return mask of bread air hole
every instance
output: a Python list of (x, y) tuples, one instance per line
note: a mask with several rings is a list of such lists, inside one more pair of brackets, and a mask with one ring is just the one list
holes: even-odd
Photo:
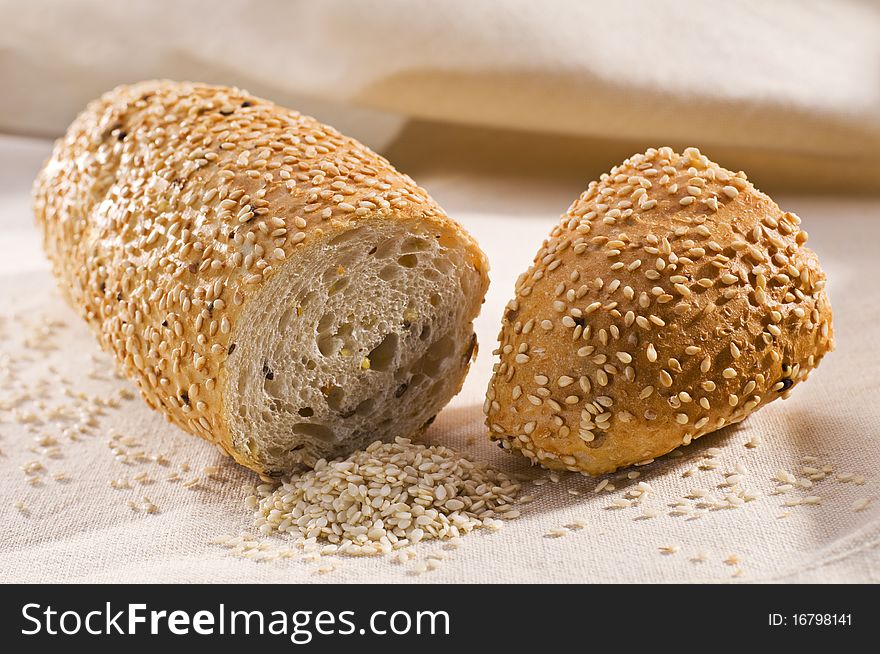
[(388, 265), (379, 270), (378, 277), (384, 281), (389, 282), (395, 279), (400, 276), (401, 270), (399, 266), (395, 265)]
[(356, 228), (346, 231), (336, 236), (329, 241), (329, 245), (338, 245), (349, 242), (352, 242), (362, 237), (364, 229), (363, 227)]
[(331, 311), (327, 313), (323, 314), (317, 326), (317, 331), (319, 334), (323, 334), (329, 331), (335, 321), (336, 317)]
[(398, 349), (399, 338), (397, 334), (392, 332), (386, 335), (380, 344), (373, 349), (367, 356), (370, 362), (370, 369), (375, 371), (384, 372), (390, 369), (395, 362)]
[(341, 291), (349, 284), (350, 278), (346, 277), (342, 277), (331, 284), (328, 290), (328, 295), (333, 295)]
[(376, 246), (375, 252), (372, 255), (379, 259), (388, 258), (393, 256), (397, 253), (398, 241), (397, 239), (389, 239)]
[(427, 378), (424, 374), (420, 373), (414, 373), (411, 378), (409, 384), (412, 387), (416, 387), (423, 383)]
[(291, 430), (295, 433), (329, 443), (335, 441), (335, 435), (332, 429), (323, 424), (306, 422), (294, 424)]
[(325, 397), (328, 408), (336, 412), (340, 411), (345, 398), (345, 392), (341, 386), (334, 385), (325, 393)]
[(425, 251), (430, 248), (430, 243), (424, 238), (414, 236), (404, 239), (401, 248), (401, 252)]
[(276, 446), (271, 447), (267, 448), (267, 452), (271, 457), (278, 458), (283, 457), (286, 453), (284, 448)]
[(438, 376), (443, 369), (445, 361), (454, 353), (454, 340), (447, 336), (442, 338), (430, 346), (423, 356), (413, 363), (412, 369), (414, 373), (421, 373), (432, 378)]
[(375, 398), (369, 398), (364, 400), (358, 404), (355, 410), (355, 414), (362, 415), (369, 415), (373, 409), (375, 402)]
[(444, 275), (449, 275), (453, 274), (454, 270), (454, 264), (446, 258), (436, 257), (432, 260), (435, 267), (440, 274)]
[(291, 323), (296, 316), (297, 312), (297, 307), (291, 306), (283, 313), (279, 321), (279, 328), (281, 332), (286, 331), (290, 327)]
[(349, 354), (353, 348), (352, 338), (353, 325), (347, 322), (340, 325), (336, 331), (331, 334), (328, 333), (330, 325), (324, 323), (328, 316), (332, 319), (336, 317), (331, 314), (324, 316), (319, 324), (319, 330), (317, 342), (318, 348), (322, 355), (326, 357), (333, 356), (348, 346)]
[(319, 351), (324, 357), (328, 357), (332, 356), (342, 349), (343, 344), (341, 340), (330, 336), (319, 337), (317, 342)]
[(402, 266), (406, 268), (415, 268), (418, 264), (418, 256), (415, 254), (406, 254), (399, 257), (397, 261)]

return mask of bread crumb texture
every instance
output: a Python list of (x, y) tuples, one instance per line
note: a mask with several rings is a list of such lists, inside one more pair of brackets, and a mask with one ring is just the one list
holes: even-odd
[(680, 154), (665, 146), (635, 155), (588, 186), (544, 242), (531, 267), (516, 282), (515, 295), (504, 310), (496, 363), (484, 406), (490, 438), (546, 467), (599, 474), (650, 460), (707, 433), (736, 422), (778, 397), (786, 398), (833, 347), (832, 312), (825, 290), (826, 280), (797, 215), (782, 210), (749, 182), (745, 174), (724, 169), (692, 147)]
[[(416, 184), (362, 144), (317, 121), (237, 89), (166, 81), (151, 81), (115, 89), (90, 104), (58, 142), (34, 185), (34, 210), (53, 269), (67, 298), (94, 330), (104, 348), (113, 353), (127, 376), (135, 381), (145, 401), (183, 429), (217, 444), (242, 464), (262, 473), (281, 474), (271, 466), (288, 467), (306, 459), (288, 456), (296, 443), (288, 443), (283, 458), (260, 449), (260, 434), (234, 434), (226, 390), (229, 374), (226, 360), (243, 345), (234, 340), (241, 329), (255, 330), (240, 323), (249, 303), (279, 272), (320, 256), (322, 244), (357, 226), (394, 223), (405, 233), (411, 227), (461, 253), (477, 280), (461, 314), (466, 326), (476, 314), (487, 285), (485, 258), (473, 240)], [(262, 360), (245, 369), (271, 381), (273, 373)], [(439, 403), (441, 407), (461, 385), (450, 383)], [(415, 254), (403, 263), (413, 268), (420, 263)], [(321, 443), (308, 443), (314, 461)], [(465, 365), (448, 372), (464, 377)], [(379, 343), (363, 343), (366, 352)], [(349, 354), (360, 363), (358, 351)]]

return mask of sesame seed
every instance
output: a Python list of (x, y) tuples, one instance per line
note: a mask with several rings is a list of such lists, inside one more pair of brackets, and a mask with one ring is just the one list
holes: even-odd
[(868, 508), (871, 503), (871, 498), (860, 498), (852, 503), (852, 510), (856, 512), (862, 511)]
[(545, 537), (550, 538), (557, 538), (562, 537), (569, 533), (569, 530), (563, 527), (559, 527), (557, 528), (553, 528), (549, 530), (545, 535)]
[(733, 186), (723, 186), (722, 191), (727, 197), (732, 199), (738, 196), (739, 191)]

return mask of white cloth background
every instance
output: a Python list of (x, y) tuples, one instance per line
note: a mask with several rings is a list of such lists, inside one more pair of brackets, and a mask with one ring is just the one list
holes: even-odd
[[(492, 286), (477, 325), (482, 350), (463, 388), (427, 435), (506, 470), (528, 471), (524, 462), (485, 442), (481, 408), (502, 308), (556, 218), (592, 178), (632, 152), (663, 143), (697, 145), (725, 166), (744, 169), (785, 208), (801, 215), (830, 280), (838, 348), (788, 401), (774, 403), (736, 427), (724, 430), (643, 469), (636, 482), (616, 481), (617, 491), (595, 494), (597, 481), (575, 476), (522, 490), (538, 498), (498, 534), (471, 534), (455, 552), (427, 542), (414, 548), (419, 561), (437, 550), (446, 556), (439, 569), (418, 576), (388, 559), (332, 559), (336, 570), (319, 575), (320, 564), (297, 559), (259, 562), (234, 557), (209, 541), (217, 536), (251, 530), (242, 487), (255, 479), (203, 442), (170, 426), (135, 398), (107, 408), (82, 435), (76, 432), (82, 406), (133, 387), (107, 373), (112, 366), (74, 312), (61, 302), (39, 246), (29, 207), (29, 184), (50, 147), (48, 139), (0, 137), (0, 521), (0, 581), (303, 581), (399, 582), (736, 581), (880, 581), (880, 451), (875, 438), (880, 421), (880, 295), (872, 281), (879, 278), (880, 200), (849, 193), (877, 189), (880, 133), (880, 14), (875, 3), (603, 3), (583, 9), (581, 3), (508, 3), (502, 12), (489, 2), (411, 4), (214, 2), (201, 14), (196, 3), (0, 2), (0, 130), (21, 134), (57, 134), (86, 101), (117, 82), (161, 76), (238, 84), (309, 111), (374, 145), (419, 182), (478, 239), (490, 258)], [(674, 515), (671, 504), (699, 487), (713, 492), (739, 461), (749, 470), (742, 483), (761, 495), (743, 508), (702, 512), (698, 520)], [(773, 495), (779, 469), (799, 474), (806, 455), (834, 468), (827, 479), (785, 495)], [(117, 462), (107, 442), (115, 432), (168, 457), (169, 466)], [(654, 487), (638, 508), (607, 508), (640, 480)], [(207, 465), (221, 470), (192, 491), (164, 479), (175, 470), (189, 480)], [(155, 482), (117, 490), (109, 482), (147, 472)], [(560, 538), (546, 538), (547, 531), (581, 518), (587, 525)], [(146, 495), (159, 507), (155, 514), (132, 511), (126, 503)], [(820, 504), (783, 507), (787, 499), (819, 495)], [(864, 484), (835, 481), (836, 474), (863, 476)], [(35, 460), (45, 467), (29, 475), (20, 469)], [(862, 512), (851, 508), (860, 499), (872, 500)], [(656, 518), (640, 518), (645, 507), (658, 510)], [(408, 113), (409, 121), (377, 110)], [(836, 193), (811, 196), (818, 187)]]
[(163, 76), (238, 86), (312, 113), (377, 145), (396, 122), (370, 111), (371, 127), (365, 130), (362, 116), (335, 110), (331, 103), (395, 112), (424, 119), (628, 141), (641, 148), (644, 142), (711, 146), (730, 166), (761, 171), (766, 180), (839, 190), (880, 186), (880, 4), (875, 0), (746, 0), (712, 4), (699, 0), (653, 1), (511, 0), (381, 0), (131, 0), (123, 3), (106, 0), (0, 0), (0, 80), (0, 130), (58, 135), (86, 102), (116, 84)]

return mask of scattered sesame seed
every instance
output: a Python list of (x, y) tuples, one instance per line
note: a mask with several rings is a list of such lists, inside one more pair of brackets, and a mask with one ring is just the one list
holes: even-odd
[(862, 511), (868, 508), (872, 501), (871, 498), (860, 498), (853, 502), (852, 506), (852, 510), (856, 512)]

